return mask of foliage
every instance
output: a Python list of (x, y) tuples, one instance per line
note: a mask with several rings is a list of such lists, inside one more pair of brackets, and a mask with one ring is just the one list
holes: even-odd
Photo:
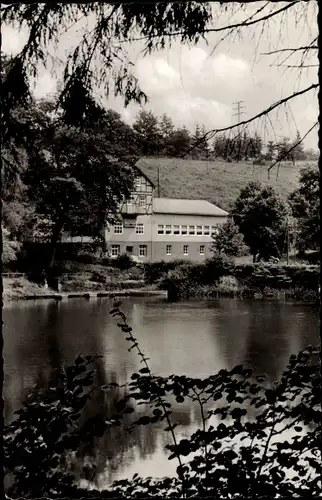
[(289, 200), (294, 217), (297, 218), (298, 224), (298, 231), (296, 245), (299, 250), (303, 252), (308, 249), (319, 249), (320, 245), (320, 178), (319, 169), (307, 167), (301, 170), (299, 182), (300, 186), (289, 196)]
[(137, 134), (137, 139), (139, 146), (141, 155), (152, 156), (158, 156), (158, 154), (161, 149), (162, 138), (161, 133), (159, 129), (158, 120), (151, 111), (147, 111), (141, 110), (137, 116), (135, 121), (133, 127)]
[(100, 390), (93, 387), (95, 371), (88, 368), (101, 356), (79, 356), (76, 360), (74, 365), (55, 371), (47, 387), (43, 388), (37, 384), (30, 393), (22, 408), (16, 412), (16, 419), (5, 428), (4, 443), (5, 474), (13, 474), (14, 482), (7, 494), (27, 498), (39, 498), (45, 496), (51, 496), (72, 495), (74, 478), (68, 469), (68, 460), (73, 452), (78, 452), (82, 443), (88, 442), (96, 436), (102, 436), (109, 424), (103, 417), (93, 417), (85, 421), (82, 417), (82, 413), (89, 400), (95, 391)]
[(220, 254), (223, 253), (228, 256), (235, 257), (243, 255), (247, 252), (247, 248), (244, 243), (244, 239), (243, 235), (239, 231), (239, 229), (232, 218), (229, 218), (224, 224), (219, 227), (218, 232), (214, 238), (214, 241), (212, 246), (212, 250)]
[(234, 204), (232, 212), (233, 218), (244, 238), (246, 245), (250, 248), (254, 261), (262, 259), (267, 260), (271, 257), (279, 257), (285, 248), (286, 222), (287, 213), (288, 213), (286, 205), (271, 186), (264, 187), (258, 182), (250, 182), (241, 192)]
[(256, 158), (261, 156), (263, 145), (263, 141), (257, 132), (252, 137), (247, 131), (242, 134), (238, 134), (235, 138), (230, 134), (223, 133), (216, 135), (213, 144), (213, 151), (215, 156), (226, 160), (228, 159), (236, 161), (245, 160), (252, 158)]
[[(269, 496), (273, 498), (282, 497), (313, 497), (321, 494), (320, 463), (321, 456), (320, 350), (310, 346), (290, 358), (288, 365), (278, 381), (272, 384), (249, 368), (238, 365), (230, 371), (224, 369), (204, 379), (173, 375), (167, 377), (155, 376), (151, 371), (146, 357), (119, 307), (121, 303), (115, 303), (112, 313), (130, 345), (129, 350), (136, 349), (143, 366), (124, 387), (114, 383), (95, 390), (118, 389), (120, 395), (115, 402), (115, 415), (108, 420), (97, 417), (82, 421), (81, 415), (93, 389), (93, 371), (87, 369), (93, 361), (92, 357), (78, 357), (74, 365), (58, 372), (45, 389), (36, 388), (29, 396), (22, 409), (17, 412), (18, 418), (5, 428), (4, 443), (5, 473), (14, 473), (14, 484), (8, 493), (25, 497), (60, 496), (84, 497), (87, 493), (73, 486), (72, 474), (66, 464), (69, 455), (95, 436), (102, 436), (110, 426), (126, 423), (125, 416), (134, 412), (136, 405), (143, 405), (144, 413), (125, 427), (124, 433), (142, 425), (163, 425), (171, 440), (167, 447), (169, 460), (177, 459), (176, 476), (159, 479), (142, 478), (135, 474), (133, 478), (114, 482), (111, 488), (100, 493), (95, 491), (95, 497), (115, 496), (137, 498), (144, 496), (160, 496), (240, 498)], [(199, 409), (201, 426), (182, 439), (178, 435), (179, 425), (173, 415), (173, 401), (180, 405), (187, 402)]]
[(195, 296), (202, 292), (202, 287), (209, 285), (215, 285), (221, 277), (232, 273), (233, 265), (233, 261), (226, 255), (215, 254), (212, 259), (208, 259), (205, 263), (199, 264), (188, 261), (178, 261), (176, 267), (174, 264), (166, 266), (160, 265), (159, 272), (158, 286), (162, 289), (168, 290), (168, 300), (175, 300)]
[(145, 281), (150, 284), (157, 284), (159, 288), (167, 290), (169, 300), (176, 300), (191, 297), (203, 297), (225, 292), (229, 295), (236, 290), (236, 279), (233, 286), (223, 286), (222, 277), (231, 277), (237, 279), (238, 294), (241, 295), (258, 293), (260, 297), (276, 294), (280, 291), (285, 291), (293, 296), (300, 297), (307, 296), (312, 301), (316, 300), (320, 277), (320, 268), (316, 265), (285, 265), (263, 262), (252, 264), (236, 264), (227, 255), (218, 253), (204, 263), (198, 264), (187, 261), (177, 261), (167, 262), (163, 261), (145, 264)]
[(122, 270), (126, 270), (134, 266), (135, 265), (133, 261), (129, 255), (125, 253), (120, 255), (114, 261), (116, 267), (117, 267)]
[(1, 260), (4, 265), (7, 265), (17, 260), (17, 254), (20, 250), (20, 246), (19, 242), (14, 240), (10, 239), (10, 235), (9, 231), (5, 228), (1, 227), (2, 233), (2, 256)]
[[(102, 228), (107, 220), (113, 220), (121, 201), (130, 194), (134, 177), (132, 166), (136, 160), (135, 151), (131, 147), (124, 149), (128, 136), (128, 128), (116, 113), (102, 111), (102, 115), (96, 125), (88, 128), (67, 127), (61, 123), (59, 117), (48, 116), (48, 125), (42, 129), (32, 151), (30, 152), (28, 168), (24, 177), (24, 181), (28, 188), (29, 199), (34, 203), (38, 213), (49, 220), (52, 225), (50, 237), (52, 248), (52, 255), (48, 267), (52, 265), (57, 245), (63, 230), (71, 230), (76, 227), (78, 231), (94, 236), (100, 236)], [(42, 103), (43, 108), (48, 103)], [(116, 141), (116, 134), (120, 138)]]
[(158, 262), (146, 263), (144, 265), (144, 275), (145, 281), (149, 284), (153, 284), (157, 282), (170, 270), (174, 269), (179, 266), (187, 264), (185, 260), (176, 259), (178, 260), (173, 260), (167, 262), (163, 260)]

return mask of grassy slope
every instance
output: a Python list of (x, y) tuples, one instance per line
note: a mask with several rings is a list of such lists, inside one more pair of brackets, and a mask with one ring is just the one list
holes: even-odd
[(291, 164), (286, 163), (280, 168), (278, 177), (276, 180), (276, 166), (271, 171), (270, 180), (268, 180), (267, 166), (256, 166), (254, 171), (251, 162), (229, 163), (218, 161), (204, 161), (170, 158), (149, 158), (140, 158), (138, 165), (147, 176), (157, 185), (157, 167), (160, 166), (160, 193), (161, 197), (196, 199), (204, 199), (218, 206), (223, 209), (228, 210), (238, 195), (240, 190), (251, 180), (257, 180), (266, 185), (272, 185), (284, 199), (298, 186), (299, 170), (305, 166), (316, 164), (316, 162), (297, 162), (295, 167)]

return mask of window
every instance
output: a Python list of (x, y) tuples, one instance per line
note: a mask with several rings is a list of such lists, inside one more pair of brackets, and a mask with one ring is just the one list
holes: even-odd
[(135, 182), (135, 187), (138, 191), (140, 189), (141, 183), (141, 179), (140, 177), (136, 177)]
[(170, 235), (172, 234), (172, 226), (170, 225), (166, 225), (165, 228), (165, 234)]
[(138, 223), (136, 226), (136, 234), (144, 234), (144, 227), (143, 223)]
[(205, 245), (200, 245), (200, 255), (205, 255)]
[(120, 246), (118, 245), (112, 245), (111, 248), (111, 256), (113, 257), (117, 257), (120, 253)]
[(135, 204), (136, 200), (136, 196), (132, 194), (131, 196), (130, 194), (130, 199), (128, 200), (128, 204)]
[(188, 245), (184, 245), (183, 248), (183, 253), (184, 255), (188, 255)]
[(146, 197), (144, 196), (140, 196), (139, 201), (140, 208), (141, 207), (145, 207), (146, 205)]
[(145, 257), (147, 254), (147, 246), (145, 245), (140, 245), (139, 248), (139, 256), (141, 257)]
[(189, 235), (194, 235), (195, 233), (195, 226), (193, 225), (194, 226), (189, 226)]
[(218, 232), (219, 232), (219, 228), (216, 226), (212, 226), (211, 229), (211, 233), (213, 237), (217, 236)]
[(164, 234), (164, 225), (158, 225), (158, 234)]
[(166, 253), (167, 255), (171, 255), (172, 253), (172, 245), (166, 245)]
[(114, 227), (114, 233), (117, 234), (123, 234), (123, 224), (115, 224)]
[(187, 225), (182, 225), (181, 228), (181, 235), (187, 235)]
[(203, 234), (206, 235), (210, 235), (210, 227), (209, 225), (205, 225), (204, 227)]
[(197, 232), (196, 230), (197, 234), (198, 235), (202, 235), (202, 226), (197, 226)]
[(178, 225), (174, 225), (173, 228), (173, 234), (175, 235), (179, 235), (180, 233), (180, 226)]

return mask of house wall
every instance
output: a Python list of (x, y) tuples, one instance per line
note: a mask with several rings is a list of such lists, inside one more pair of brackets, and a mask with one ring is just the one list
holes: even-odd
[[(125, 253), (128, 247), (133, 247), (132, 254), (144, 262), (152, 262), (162, 260), (167, 261), (177, 259), (184, 259), (202, 262), (212, 254), (210, 250), (212, 243), (211, 229), (209, 235), (204, 235), (158, 234), (159, 225), (171, 225), (173, 230), (173, 225), (187, 225), (189, 233), (189, 226), (209, 226), (214, 228), (224, 223), (227, 218), (223, 217), (192, 215), (153, 214), (151, 215), (139, 215), (136, 220), (136, 224), (143, 224), (144, 230), (143, 234), (137, 234), (135, 228), (128, 228), (123, 226), (123, 234), (116, 234), (113, 227), (105, 230), (105, 239), (111, 250), (111, 245), (118, 245), (120, 253)], [(146, 256), (140, 256), (139, 254), (140, 245), (146, 245)], [(171, 245), (171, 255), (167, 255), (167, 245)], [(188, 245), (188, 255), (184, 254), (184, 245)], [(200, 253), (200, 246), (204, 246), (204, 254)]]

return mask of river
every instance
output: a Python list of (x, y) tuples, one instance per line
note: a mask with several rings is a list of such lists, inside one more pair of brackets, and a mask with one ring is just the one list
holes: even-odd
[[(150, 359), (150, 367), (155, 374), (166, 375), (174, 373), (197, 377), (205, 377), (223, 368), (230, 369), (241, 363), (250, 365), (257, 374), (266, 374), (271, 381), (276, 380), (286, 366), (289, 356), (309, 344), (317, 344), (319, 340), (319, 312), (317, 307), (311, 304), (271, 300), (245, 300), (225, 299), (210, 301), (193, 301), (169, 303), (162, 297), (124, 299), (121, 306), (143, 351)], [(96, 300), (70, 299), (62, 302), (46, 301), (24, 301), (7, 303), (3, 311), (3, 322), (5, 375), (3, 394), (5, 401), (5, 420), (10, 421), (31, 387), (37, 381), (47, 379), (52, 369), (64, 364), (72, 363), (78, 354), (103, 354), (103, 359), (100, 367), (100, 379), (102, 383), (115, 382), (123, 383), (142, 366), (134, 351), (129, 352), (125, 336), (116, 325), (116, 320), (109, 315), (113, 301), (106, 299)], [(116, 479), (130, 477), (136, 472), (146, 476), (161, 476), (173, 473), (175, 463), (168, 461), (163, 450), (166, 441), (161, 427), (139, 427), (133, 434), (125, 435), (118, 428), (102, 440), (92, 457), (96, 465), (95, 474), (90, 479), (99, 488)], [(193, 408), (179, 404), (174, 410), (176, 419), (181, 423), (181, 436), (189, 432), (198, 418)]]

